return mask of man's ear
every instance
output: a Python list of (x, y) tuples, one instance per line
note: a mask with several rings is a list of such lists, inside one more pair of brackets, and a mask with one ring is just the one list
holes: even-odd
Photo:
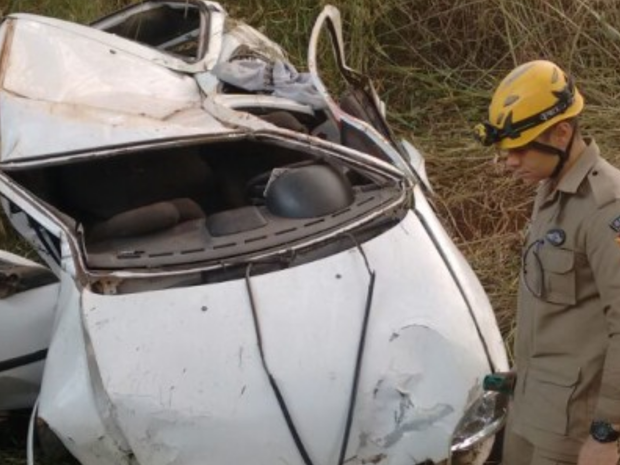
[(553, 126), (550, 132), (551, 142), (562, 146), (568, 143), (575, 128), (573, 124), (569, 121), (560, 121)]

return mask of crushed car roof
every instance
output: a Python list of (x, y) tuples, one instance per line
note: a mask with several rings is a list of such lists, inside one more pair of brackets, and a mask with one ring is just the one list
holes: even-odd
[[(0, 127), (0, 162), (4, 164), (28, 160), (43, 156), (58, 155), (132, 143), (198, 135), (239, 133), (242, 125), (224, 124), (203, 106), (209, 91), (215, 89), (208, 75), (218, 59), (226, 59), (227, 45), (222, 38), (225, 19), (225, 11), (212, 2), (191, 2), (195, 7), (207, 5), (209, 10), (203, 19), (207, 26), (201, 26), (198, 40), (209, 43), (200, 60), (185, 60), (170, 53), (95, 28), (55, 19), (25, 14), (7, 16), (0, 27), (1, 48), (0, 53), (0, 101), (3, 117)], [(278, 53), (279, 48), (247, 25), (235, 21), (235, 29), (227, 32), (230, 36), (241, 35), (244, 41), (265, 42)], [(100, 26), (110, 26), (103, 19)], [(229, 42), (240, 43), (233, 37)]]

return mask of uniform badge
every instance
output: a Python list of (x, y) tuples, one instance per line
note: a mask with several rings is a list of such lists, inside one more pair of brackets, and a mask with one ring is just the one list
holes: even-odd
[(620, 233), (620, 216), (616, 218), (609, 224), (609, 225), (611, 229), (618, 233)]
[(619, 246), (620, 244), (620, 216), (616, 218), (609, 224), (610, 228), (618, 234), (615, 239), (615, 241)]
[(566, 234), (564, 230), (559, 228), (555, 228), (550, 230), (546, 233), (546, 240), (552, 245), (557, 247), (563, 245), (566, 239)]

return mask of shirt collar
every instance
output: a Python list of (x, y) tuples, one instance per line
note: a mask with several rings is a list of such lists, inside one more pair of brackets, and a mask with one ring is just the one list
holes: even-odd
[(599, 157), (600, 150), (595, 141), (591, 139), (590, 140), (586, 140), (587, 146), (575, 162), (575, 163), (563, 177), (557, 187), (558, 191), (564, 192), (572, 194), (576, 193), (579, 187), (593, 167)]
[(598, 159), (600, 152), (599, 147), (593, 139), (586, 139), (586, 148), (578, 157), (574, 164), (564, 176), (558, 185), (554, 188), (553, 180), (549, 179), (544, 181), (539, 185), (536, 203), (542, 205), (542, 204), (555, 199), (559, 192), (564, 192), (570, 194), (576, 193), (578, 189)]

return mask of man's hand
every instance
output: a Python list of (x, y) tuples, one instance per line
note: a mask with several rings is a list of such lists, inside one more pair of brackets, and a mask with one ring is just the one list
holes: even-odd
[(589, 436), (581, 448), (578, 460), (577, 465), (617, 465), (620, 459), (620, 455), (618, 451), (618, 442), (604, 443), (600, 443)]

